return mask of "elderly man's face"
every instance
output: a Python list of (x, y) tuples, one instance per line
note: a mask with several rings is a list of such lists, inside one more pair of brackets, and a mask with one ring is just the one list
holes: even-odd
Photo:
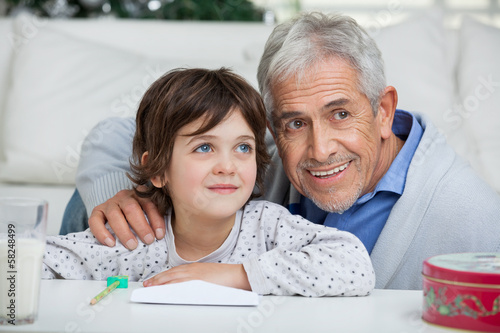
[(276, 142), (288, 177), (296, 189), (302, 194), (310, 198), (321, 209), (331, 212), (342, 212), (349, 208), (360, 196), (373, 190), (391, 162), (383, 151), (383, 140), (389, 136), (392, 119), (388, 122), (387, 113), (383, 110), (374, 116), (368, 98), (357, 90), (357, 73), (344, 60), (338, 59), (331, 62), (319, 65), (312, 72), (317, 74), (308, 75), (299, 82), (293, 77), (274, 87), (273, 92), (275, 107), (274, 122), (276, 126)]

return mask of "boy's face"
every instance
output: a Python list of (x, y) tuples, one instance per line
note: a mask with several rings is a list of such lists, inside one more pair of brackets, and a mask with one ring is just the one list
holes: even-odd
[[(229, 114), (224, 121), (207, 132), (194, 136), (187, 136), (200, 128), (203, 123), (204, 119), (199, 119), (181, 128), (175, 140), (172, 155), (171, 164), (165, 176), (176, 217), (193, 217), (193, 214), (201, 217), (205, 220), (216, 219), (233, 218), (236, 211), (244, 205), (250, 196), (254, 188), (257, 170), (255, 148), (255, 136), (240, 112), (236, 110)], [(162, 184), (155, 184), (156, 179), (152, 181), (155, 186)]]

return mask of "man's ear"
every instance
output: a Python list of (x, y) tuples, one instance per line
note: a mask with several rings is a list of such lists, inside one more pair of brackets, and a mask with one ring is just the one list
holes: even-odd
[(398, 98), (397, 92), (395, 88), (391, 86), (387, 86), (384, 90), (383, 94), (381, 98), (377, 116), (380, 128), (380, 132), (382, 139), (388, 139), (392, 134), (392, 126), (394, 118), (395, 112), (397, 106)]
[(280, 150), (279, 148), (277, 139), (275, 131), (272, 126), (269, 120), (267, 120), (267, 127), (272, 136), (275, 143), (278, 148), (278, 153), (281, 158)]
[(276, 136), (272, 126), (269, 120), (266, 121), (266, 122), (268, 130), (269, 130), (272, 135), (275, 142), (276, 142)]
[[(160, 188), (164, 186), (165, 180), (162, 180), (160, 176), (155, 176), (149, 180), (151, 181), (151, 182), (155, 187)], [(149, 154), (146, 150), (141, 157), (141, 165), (145, 165), (146, 164), (148, 159)]]

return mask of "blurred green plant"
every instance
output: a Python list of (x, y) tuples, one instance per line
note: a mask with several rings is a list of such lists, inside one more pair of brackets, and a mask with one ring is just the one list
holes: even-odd
[(7, 14), (11, 15), (24, 10), (43, 17), (93, 17), (110, 15), (121, 18), (154, 19), (189, 20), (243, 21), (263, 21), (264, 10), (256, 6), (249, 0), (7, 0)]

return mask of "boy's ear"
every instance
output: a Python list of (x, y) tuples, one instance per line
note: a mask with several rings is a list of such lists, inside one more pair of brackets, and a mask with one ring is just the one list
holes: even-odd
[[(165, 185), (165, 181), (160, 178), (162, 177), (158, 176), (154, 176), (154, 177), (150, 179), (150, 180), (154, 187), (160, 188), (164, 186)], [(149, 153), (146, 150), (141, 157), (141, 165), (145, 165), (147, 162)]]
[(141, 165), (145, 165), (147, 163), (148, 155), (149, 155), (148, 151), (147, 151), (143, 153), (141, 157)]
[(165, 181), (160, 178), (162, 177), (158, 176), (155, 176), (150, 180), (153, 185), (157, 188), (161, 188), (165, 185)]

